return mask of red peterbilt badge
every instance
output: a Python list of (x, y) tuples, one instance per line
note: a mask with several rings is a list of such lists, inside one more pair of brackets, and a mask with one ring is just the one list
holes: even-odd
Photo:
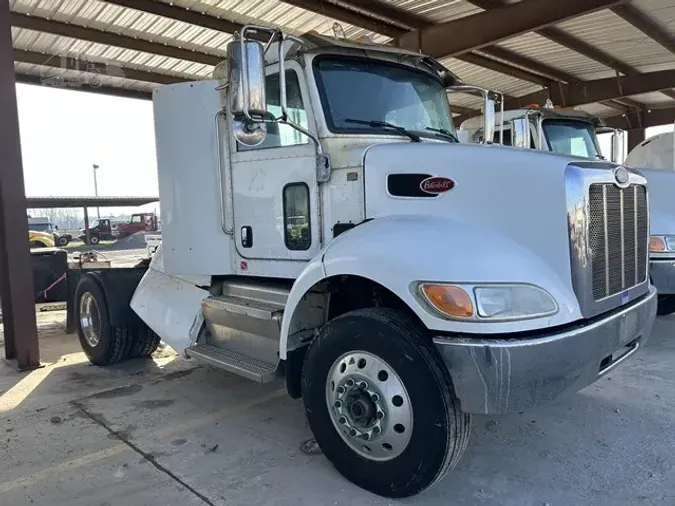
[(431, 177), (424, 180), (420, 183), (421, 190), (427, 193), (432, 194), (438, 194), (447, 192), (455, 187), (455, 182), (451, 179), (444, 177), (436, 176), (438, 177)]

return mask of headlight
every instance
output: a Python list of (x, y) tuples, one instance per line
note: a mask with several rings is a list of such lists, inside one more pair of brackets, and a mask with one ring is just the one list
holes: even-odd
[(675, 251), (675, 236), (671, 235), (665, 236), (660, 236), (654, 235), (650, 236), (649, 247), (650, 252), (658, 252)]
[(556, 302), (548, 292), (535, 286), (527, 285), (496, 285), (492, 286), (479, 286), (474, 288), (478, 317), (495, 320), (504, 319), (522, 319), (547, 316), (556, 313), (558, 309)]
[(486, 320), (494, 321), (527, 319), (552, 315), (558, 311), (558, 307), (552, 296), (544, 290), (536, 286), (523, 284), (471, 285), (457, 285), (437, 283), (422, 283), (418, 288), (428, 305), (445, 316), (452, 319), (477, 321)]

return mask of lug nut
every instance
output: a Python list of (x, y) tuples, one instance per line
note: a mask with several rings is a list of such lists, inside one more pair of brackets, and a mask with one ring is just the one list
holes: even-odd
[(380, 398), (379, 399), (379, 395), (375, 394), (372, 394), (371, 398), (373, 402), (378, 402)]
[(339, 423), (344, 425), (345, 423), (346, 425), (347, 421), (346, 417), (340, 417), (339, 419)]
[(357, 435), (357, 431), (355, 429), (351, 429), (350, 434), (350, 436), (355, 437)]
[(384, 418), (384, 413), (381, 411), (377, 413), (377, 418), (381, 420), (382, 419)]
[(353, 387), (355, 383), (353, 379), (348, 379), (346, 383), (348, 387)]
[(372, 434), (378, 435), (381, 431), (380, 427), (376, 426), (377, 427), (374, 427), (372, 432), (374, 433)]
[(342, 386), (338, 386), (337, 390), (338, 394), (344, 394), (345, 390), (346, 389)]
[(342, 406), (342, 401), (338, 400), (334, 403), (334, 407), (337, 408), (341, 408)]
[(359, 387), (362, 389), (366, 389), (368, 386), (366, 382), (363, 381), (359, 383)]
[(368, 433), (364, 433), (362, 436), (363, 439), (367, 441), (368, 439), (369, 441), (370, 437)]

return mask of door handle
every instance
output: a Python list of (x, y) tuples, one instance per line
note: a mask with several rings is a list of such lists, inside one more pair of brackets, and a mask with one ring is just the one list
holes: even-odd
[(242, 226), (241, 229), (241, 241), (242, 247), (246, 248), (250, 248), (253, 244), (253, 240), (252, 227), (250, 226)]

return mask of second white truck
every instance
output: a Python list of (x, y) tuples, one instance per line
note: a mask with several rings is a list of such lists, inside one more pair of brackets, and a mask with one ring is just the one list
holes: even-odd
[[(621, 161), (622, 132), (606, 128), (603, 120), (581, 110), (536, 106), (507, 111), (500, 115), (492, 115), (496, 120), (493, 138), (494, 143), (523, 148), (529, 148), (593, 160), (601, 160), (607, 158), (602, 154), (598, 136), (599, 132), (611, 133), (611, 153), (605, 154), (614, 161)], [(655, 138), (647, 139), (628, 154), (624, 164), (637, 168), (650, 184), (650, 277), (658, 292), (658, 315), (667, 315), (675, 312), (675, 197), (675, 171), (673, 167), (673, 145), (672, 134), (664, 134)], [(462, 122), (460, 129), (466, 141), (475, 143), (482, 141), (485, 119), (482, 115)]]
[(153, 93), (162, 219), (162, 242), (148, 268), (106, 270), (82, 273), (70, 305), (83, 349), (93, 364), (104, 365), (151, 353), (160, 339), (189, 357), (261, 382), (283, 380), (291, 397), (302, 398), (311, 430), (324, 454), (345, 477), (369, 491), (388, 497), (406, 497), (427, 489), (458, 463), (469, 442), (471, 414), (518, 413), (589, 385), (633, 355), (649, 339), (656, 309), (656, 293), (647, 276), (649, 208), (646, 181), (639, 173), (602, 160), (590, 161), (564, 155), (458, 143), (445, 89), (458, 83), (456, 77), (434, 60), (414, 52), (310, 34), (298, 38), (264, 27), (245, 27), (230, 45), (228, 62), (218, 67), (214, 79), (160, 87)]

